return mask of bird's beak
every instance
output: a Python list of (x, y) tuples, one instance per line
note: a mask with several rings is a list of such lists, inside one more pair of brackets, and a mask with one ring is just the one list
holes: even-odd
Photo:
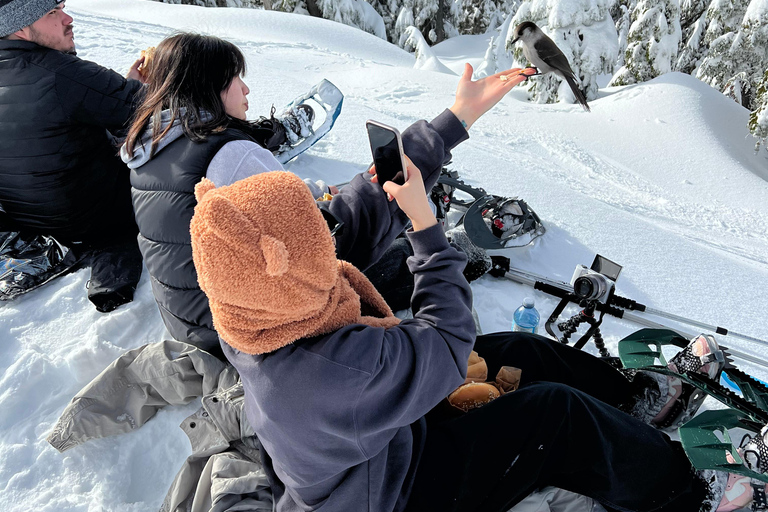
[(515, 44), (520, 38), (519, 36), (515, 38), (511, 41), (511, 44)]

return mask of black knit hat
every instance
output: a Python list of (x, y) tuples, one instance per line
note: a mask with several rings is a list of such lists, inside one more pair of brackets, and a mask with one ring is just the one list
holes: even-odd
[(0, 0), (0, 37), (4, 37), (32, 24), (65, 0)]

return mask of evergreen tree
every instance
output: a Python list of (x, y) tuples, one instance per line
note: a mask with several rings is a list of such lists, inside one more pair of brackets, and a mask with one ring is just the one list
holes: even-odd
[[(319, 9), (323, 18), (359, 28), (367, 32), (386, 40), (387, 38), (384, 22), (382, 18), (371, 5), (364, 0), (313, 0)], [(309, 6), (311, 0), (307, 0)], [(313, 14), (310, 8), (310, 14)]]
[(722, 33), (711, 42), (709, 52), (697, 72), (698, 78), (724, 93), (750, 110), (755, 110), (758, 85), (762, 80), (764, 71), (768, 68), (768, 3), (763, 0), (752, 0), (744, 10), (740, 24), (734, 25), (733, 20), (744, 5), (736, 3), (728, 5), (732, 10), (713, 11), (714, 17), (707, 35), (715, 36)]
[(761, 82), (757, 86), (756, 108), (750, 114), (748, 125), (751, 132), (758, 140), (756, 150), (762, 144), (764, 148), (768, 149), (768, 146), (765, 145), (768, 138), (768, 68), (763, 75)]
[(407, 30), (408, 26), (414, 26), (421, 32), (425, 40), (430, 44), (436, 44), (449, 37), (456, 36), (458, 32), (452, 22), (449, 0), (404, 0), (395, 23), (394, 29), (390, 35), (390, 40), (395, 41), (402, 47), (408, 37)]
[(387, 40), (392, 43), (396, 44), (398, 43), (398, 39), (394, 37), (396, 22), (401, 9), (402, 0), (368, 0), (371, 5), (382, 18), (387, 36)]
[(631, 13), (631, 23), (627, 37), (627, 46), (624, 56), (624, 64), (612, 79), (610, 85), (624, 85), (647, 81), (672, 70), (672, 63), (676, 61), (681, 37), (679, 0), (639, 0)]
[(708, 22), (708, 0), (683, 0), (681, 4), (681, 14), (680, 19), (682, 38), (677, 60), (674, 66), (674, 70), (689, 74), (693, 72), (707, 52), (707, 46), (705, 42), (705, 34)]
[[(617, 36), (614, 23), (610, 15), (611, 0), (582, 0), (578, 3), (567, 1), (552, 2), (547, 0), (527, 0), (522, 3), (513, 18), (509, 27), (512, 29), (522, 22), (531, 21), (537, 24), (558, 46), (565, 55), (587, 99), (595, 99), (598, 90), (597, 77), (604, 74), (609, 74), (613, 72), (618, 50)], [(550, 103), (565, 98), (571, 99), (572, 93), (566, 83), (554, 73), (529, 80), (529, 92), (533, 100), (542, 103)], [(506, 51), (512, 51), (515, 59), (520, 65), (529, 65), (522, 53), (521, 44), (513, 48), (510, 29), (505, 44)]]
[(625, 64), (624, 57), (627, 46), (627, 40), (629, 29), (631, 22), (631, 15), (635, 8), (638, 0), (617, 0), (611, 8), (611, 16), (614, 21), (618, 37), (618, 55), (616, 64), (616, 68), (620, 68)]
[(512, 24), (513, 15), (509, 15), (500, 27), (496, 31), (496, 35), (491, 39), (483, 61), (476, 69), (474, 75), (478, 78), (482, 78), (513, 67), (515, 63), (512, 52), (507, 50), (506, 42), (511, 35), (514, 28)]
[(521, 0), (452, 0), (451, 8), (452, 23), (460, 34), (483, 34), (498, 27), (508, 15), (514, 13), (519, 5)]

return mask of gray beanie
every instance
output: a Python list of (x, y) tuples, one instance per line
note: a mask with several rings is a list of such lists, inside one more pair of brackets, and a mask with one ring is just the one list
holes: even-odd
[(0, 0), (0, 37), (4, 37), (32, 24), (65, 0)]

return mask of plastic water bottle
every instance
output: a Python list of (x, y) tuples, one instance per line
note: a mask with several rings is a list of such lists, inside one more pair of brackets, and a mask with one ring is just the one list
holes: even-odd
[(534, 299), (527, 297), (523, 299), (523, 304), (514, 312), (513, 331), (527, 332), (536, 333), (540, 319), (540, 315), (534, 306)]

